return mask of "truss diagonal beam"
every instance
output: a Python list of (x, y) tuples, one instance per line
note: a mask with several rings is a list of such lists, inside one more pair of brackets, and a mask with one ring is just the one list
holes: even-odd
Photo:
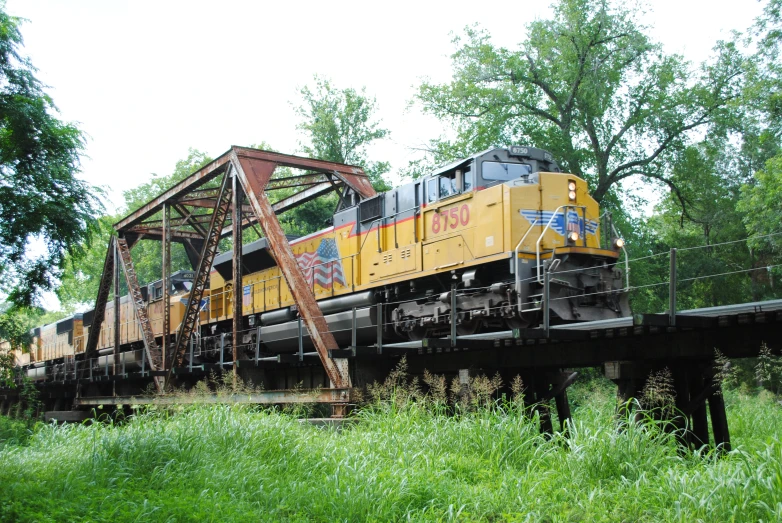
[(169, 335), (171, 327), (170, 293), (171, 287), (171, 220), (170, 216), (171, 204), (164, 204), (163, 209), (163, 223), (162, 254), (162, 288), (163, 320), (161, 346), (162, 351), (161, 356), (162, 361), (166, 361), (166, 352), (169, 348)]
[(142, 206), (115, 224), (115, 230), (124, 232), (159, 211), (162, 205), (167, 202), (172, 203), (188, 199), (208, 198), (215, 194), (215, 188), (199, 189), (206, 183), (223, 173), (232, 155), (238, 152), (244, 157), (289, 167), (311, 171), (310, 176), (319, 173), (338, 178), (364, 198), (370, 198), (376, 194), (368, 177), (361, 168), (332, 162), (277, 153), (256, 149), (233, 146), (230, 150), (146, 204)]
[(294, 255), (265, 192), (266, 186), (277, 165), (271, 162), (257, 159), (241, 154), (241, 150), (234, 150), (231, 163), (253, 209), (267, 239), (272, 253), (298, 306), (300, 314), (307, 328), (325, 371), (332, 383), (332, 387), (341, 388), (349, 384), (349, 376), (343, 376), (333, 360), (328, 355), (328, 351), (339, 347), (331, 333), (315, 298)]
[(172, 362), (168, 370), (168, 377), (170, 377), (174, 367), (181, 366), (187, 344), (193, 332), (200, 309), (200, 304), (206, 284), (217, 249), (220, 238), (220, 233), (231, 208), (232, 193), (230, 168), (225, 172), (217, 202), (203, 247), (188, 300), (184, 317), (178, 331), (174, 347), (172, 351)]
[(334, 184), (326, 182), (308, 188), (293, 195), (278, 201), (272, 205), (272, 209), (278, 214), (282, 213), (292, 208), (307, 202), (317, 197), (330, 192), (334, 191)]
[(242, 243), (242, 206), (244, 199), (244, 194), (240, 183), (237, 178), (235, 169), (232, 178), (232, 195), (233, 203), (232, 207), (233, 239), (233, 295), (232, 343), (233, 351), (233, 370), (234, 384), (236, 384), (238, 365), (238, 349), (240, 342), (240, 335), (243, 325), (243, 298)]
[(89, 328), (89, 333), (85, 351), (88, 358), (92, 356), (97, 347), (100, 331), (104, 320), (106, 304), (108, 299), (109, 292), (112, 286), (114, 267), (115, 238), (113, 235), (110, 240), (99, 285), (99, 288), (93, 315), (93, 321)]
[[(125, 239), (121, 237), (117, 239), (117, 245), (119, 249), (120, 257), (131, 300), (134, 306), (137, 318), (141, 328), (144, 345), (145, 350), (151, 371), (161, 371), (163, 366), (161, 352), (156, 343), (140, 288), (128, 245)], [(165, 382), (161, 376), (155, 376), (154, 380), (158, 391), (163, 392)]]
[(199, 215), (192, 214), (192, 211), (179, 204), (172, 204), (172, 206), (188, 223), (197, 232), (203, 236), (206, 236), (207, 231), (204, 228), (199, 220), (205, 219), (205, 214), (203, 218)]
[(124, 230), (139, 223), (145, 219), (159, 211), (163, 203), (171, 201), (175, 201), (218, 176), (225, 170), (225, 165), (227, 161), (226, 155), (223, 155), (176, 185), (156, 198), (147, 203), (119, 222), (114, 225), (115, 229), (119, 231)]

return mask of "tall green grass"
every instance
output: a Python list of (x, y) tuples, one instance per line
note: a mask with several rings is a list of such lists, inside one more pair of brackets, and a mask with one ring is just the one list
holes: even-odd
[(119, 424), (39, 426), (23, 444), (13, 441), (0, 448), (0, 520), (10, 521), (540, 521), (782, 521), (782, 407), (769, 395), (754, 397), (729, 394), (726, 398), (735, 451), (719, 459), (717, 454), (681, 452), (673, 436), (649, 424), (615, 428), (613, 398), (603, 389), (574, 391), (574, 422), (567, 437), (542, 438), (535, 423), (510, 404), (455, 416), (435, 413), (416, 404), (387, 402), (359, 412), (359, 422), (339, 432), (303, 424), (290, 415), (241, 407), (215, 406), (186, 408), (175, 413), (151, 410)]

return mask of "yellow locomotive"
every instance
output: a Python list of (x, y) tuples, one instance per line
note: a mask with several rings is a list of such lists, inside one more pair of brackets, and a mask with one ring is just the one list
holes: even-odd
[[(540, 322), (544, 266), (553, 270), (549, 300), (553, 321), (564, 322), (615, 318), (630, 314), (621, 270), (616, 265), (622, 241), (612, 242), (612, 249), (600, 249), (600, 216), (598, 204), (588, 193), (586, 181), (561, 171), (549, 153), (529, 146), (491, 149), (446, 166), (428, 176), (356, 204), (349, 201), (336, 211), (332, 226), (308, 236), (291, 240), (291, 247), (338, 342), (348, 344), (351, 340), (352, 308), (356, 308), (359, 340), (375, 340), (377, 317), (372, 305), (384, 302), (384, 339), (413, 339), (447, 334), (450, 323), (451, 292), (456, 289), (457, 331), (462, 335), (485, 329), (525, 328)], [(260, 326), (261, 344), (271, 352), (293, 351), (298, 347), (298, 322), (293, 298), (263, 239), (243, 247), (243, 314), (248, 327)], [(227, 322), (232, 316), (232, 272), (231, 253), (216, 257), (210, 279), (209, 323), (214, 332), (230, 330)]]
[[(305, 237), (289, 238), (292, 249), (338, 343), (350, 344), (355, 320), (358, 344), (376, 340), (380, 320), (384, 340), (409, 340), (448, 335), (452, 305), (460, 336), (484, 330), (535, 327), (542, 317), (544, 279), (549, 272), (549, 312), (553, 322), (589, 321), (630, 315), (623, 273), (617, 263), (624, 242), (615, 237), (602, 249), (600, 207), (588, 193), (586, 181), (561, 171), (549, 152), (530, 147), (493, 148), (445, 166), (425, 177), (363, 201), (341, 200), (330, 227)], [(293, 352), (299, 348), (299, 325), (294, 299), (270, 253), (265, 238), (243, 246), (242, 313), (246, 334), (235, 343), (248, 347), (258, 346), (266, 353)], [(215, 257), (200, 318), (200, 335), (215, 352), (218, 334), (231, 332), (233, 293), (231, 252)], [(51, 340), (45, 336), (53, 326), (41, 327), (29, 364), (59, 358), (76, 357), (84, 348), (92, 319), (90, 312), (70, 318)], [(172, 275), (171, 335), (182, 320), (193, 273), (185, 271)], [(129, 299), (123, 296), (121, 316), (123, 350), (141, 346), (141, 336)], [(162, 307), (160, 281), (147, 286), (145, 299), (154, 334), (162, 336)], [(98, 347), (108, 366), (113, 337), (113, 305), (109, 301)], [(67, 346), (53, 347), (63, 334), (69, 336)], [(377, 304), (382, 303), (382, 316), (378, 317)], [(210, 350), (198, 351), (204, 359)]]

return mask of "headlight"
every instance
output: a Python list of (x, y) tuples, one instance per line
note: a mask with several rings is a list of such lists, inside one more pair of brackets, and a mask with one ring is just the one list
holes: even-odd
[(574, 181), (569, 181), (568, 187), (570, 191), (575, 191), (576, 189), (576, 182)]
[(568, 195), (570, 200), (573, 201), (576, 199), (576, 193), (574, 190), (570, 190)]
[(615, 238), (613, 241), (613, 244), (616, 249), (620, 249), (624, 247), (625, 246), (625, 242), (623, 239), (619, 238)]
[(570, 231), (567, 236), (568, 240), (574, 243), (578, 241), (579, 239), (579, 233), (575, 231)]

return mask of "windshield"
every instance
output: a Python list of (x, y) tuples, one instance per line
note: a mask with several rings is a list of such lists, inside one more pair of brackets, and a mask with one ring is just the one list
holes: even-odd
[(482, 164), (482, 174), (484, 180), (496, 180), (507, 181), (517, 179), (525, 175), (531, 174), (532, 170), (531, 166), (528, 164), (506, 163), (498, 162), (484, 161)]

